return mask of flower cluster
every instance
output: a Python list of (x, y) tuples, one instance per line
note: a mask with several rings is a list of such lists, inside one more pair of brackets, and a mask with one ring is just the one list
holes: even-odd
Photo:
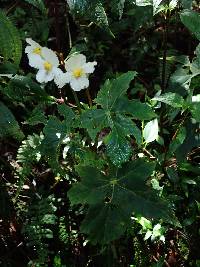
[(29, 61), (29, 65), (34, 68), (39, 69), (36, 76), (36, 80), (41, 83), (46, 83), (53, 80), (59, 88), (62, 88), (65, 84), (69, 83), (72, 89), (76, 91), (79, 91), (89, 86), (89, 74), (93, 73), (97, 62), (86, 62), (86, 57), (82, 54), (74, 54), (65, 60), (65, 68), (66, 72), (63, 72), (59, 67), (59, 60), (56, 54), (50, 49), (41, 46), (30, 38), (27, 38), (26, 41), (28, 45), (25, 50), (27, 54)]

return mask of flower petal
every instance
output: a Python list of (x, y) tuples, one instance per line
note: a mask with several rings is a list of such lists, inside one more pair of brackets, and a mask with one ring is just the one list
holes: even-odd
[(36, 76), (36, 80), (41, 83), (45, 82), (46, 83), (52, 80), (53, 80), (54, 76), (53, 72), (51, 71), (52, 72), (48, 72), (44, 69), (39, 69), (39, 70)]
[(89, 85), (89, 81), (87, 77), (81, 77), (77, 79), (76, 78), (72, 78), (70, 81), (70, 85), (73, 90), (75, 91), (79, 91), (83, 89), (88, 87)]
[(26, 42), (31, 46), (36, 47), (41, 47), (39, 44), (30, 38), (26, 38)]
[(86, 57), (82, 54), (74, 54), (76, 55), (72, 55), (65, 63), (65, 67), (67, 71), (72, 71), (77, 68), (79, 68), (86, 63)]
[(33, 47), (31, 46), (27, 46), (25, 49), (25, 53), (28, 54), (32, 53), (33, 51)]
[(95, 67), (97, 64), (97, 63), (95, 60), (94, 62), (90, 62), (86, 63), (82, 66), (82, 70), (83, 69), (85, 73), (93, 73), (95, 69)]
[(51, 72), (46, 72), (45, 75), (45, 81), (43, 82), (47, 82), (46, 83), (53, 80), (54, 78), (54, 74), (51, 70)]
[(55, 77), (63, 74), (63, 71), (59, 68), (54, 67), (52, 71), (53, 71)]
[(39, 83), (43, 83), (45, 81), (46, 71), (43, 69), (39, 69), (39, 70), (36, 75), (36, 79)]
[(69, 82), (71, 78), (71, 74), (69, 73), (64, 73), (59, 69), (57, 69), (56, 73), (53, 74), (55, 74), (54, 81), (57, 86), (59, 87), (57, 88), (62, 88), (65, 84), (69, 83)]
[(59, 65), (59, 61), (57, 55), (53, 52), (54, 51), (46, 47), (43, 47), (42, 50), (42, 56), (46, 62), (47, 61), (50, 62), (53, 66), (58, 67)]
[(29, 65), (32, 67), (39, 69), (43, 68), (44, 62), (44, 61), (41, 57), (40, 55), (34, 54), (28, 54), (29, 61)]

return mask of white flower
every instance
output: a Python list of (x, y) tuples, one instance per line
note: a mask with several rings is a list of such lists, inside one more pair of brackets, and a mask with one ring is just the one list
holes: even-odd
[(30, 38), (26, 38), (26, 42), (29, 44), (25, 49), (25, 53), (29, 54), (27, 55), (31, 54), (33, 54), (40, 55), (41, 57), (41, 52), (42, 48), (39, 44)]
[(29, 65), (33, 67), (31, 64), (32, 58), (36, 60), (34, 61), (40, 60), (42, 52), (42, 47), (36, 42), (30, 38), (26, 38), (26, 43), (27, 41), (28, 45), (25, 49), (25, 54), (26, 52), (29, 60)]
[(61, 86), (64, 82), (69, 82), (71, 87), (74, 91), (79, 91), (89, 86), (89, 80), (88, 78), (89, 74), (93, 73), (95, 68), (93, 67), (98, 64), (96, 63), (98, 62), (90, 62), (86, 63), (86, 57), (82, 54), (75, 54), (65, 61), (65, 68), (67, 72), (62, 74), (60, 77), (61, 78), (60, 83)]
[(38, 69), (38, 72), (36, 76), (36, 80), (41, 83), (45, 82), (46, 83), (54, 79), (61, 71), (58, 67), (59, 65), (59, 61), (57, 56), (52, 50), (45, 47), (42, 47), (41, 51), (41, 55), (42, 56), (38, 57), (33, 56), (29, 58), (29, 62), (30, 66), (31, 66)]
[(25, 48), (25, 54), (26, 52), (29, 59), (29, 65), (39, 70), (36, 76), (36, 80), (41, 83), (46, 82), (48, 82), (52, 80), (58, 75), (63, 72), (58, 68), (59, 64), (59, 61), (57, 56), (52, 50), (45, 47), (40, 46), (39, 44), (30, 38), (27, 38), (26, 41), (29, 45)]
[(69, 83), (70, 79), (69, 80), (69, 76), (68, 74), (63, 72), (62, 70), (58, 69), (57, 73), (54, 79), (54, 81), (58, 87), (59, 88), (61, 88), (68, 83)]

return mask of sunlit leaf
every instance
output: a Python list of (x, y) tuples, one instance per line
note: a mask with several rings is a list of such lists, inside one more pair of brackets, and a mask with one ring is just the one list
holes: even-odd
[(130, 83), (134, 78), (137, 74), (137, 73), (133, 71), (130, 71), (126, 73), (121, 75), (117, 78), (113, 80), (107, 80), (99, 92), (95, 101), (96, 101), (97, 104), (101, 105), (103, 109), (110, 110), (112, 110), (114, 107), (119, 98), (125, 94), (129, 87)]
[(171, 106), (175, 108), (180, 108), (182, 107), (184, 103), (184, 99), (178, 94), (169, 92), (169, 93), (164, 94), (153, 98), (153, 100), (156, 100), (162, 102)]

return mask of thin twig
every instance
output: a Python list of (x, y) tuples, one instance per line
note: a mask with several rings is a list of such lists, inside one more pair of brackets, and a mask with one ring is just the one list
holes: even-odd
[(143, 148), (143, 150), (150, 158), (151, 159), (156, 159), (156, 157), (151, 154), (146, 148)]
[(7, 9), (6, 14), (7, 16), (19, 3), (19, 1), (16, 1), (12, 6)]

